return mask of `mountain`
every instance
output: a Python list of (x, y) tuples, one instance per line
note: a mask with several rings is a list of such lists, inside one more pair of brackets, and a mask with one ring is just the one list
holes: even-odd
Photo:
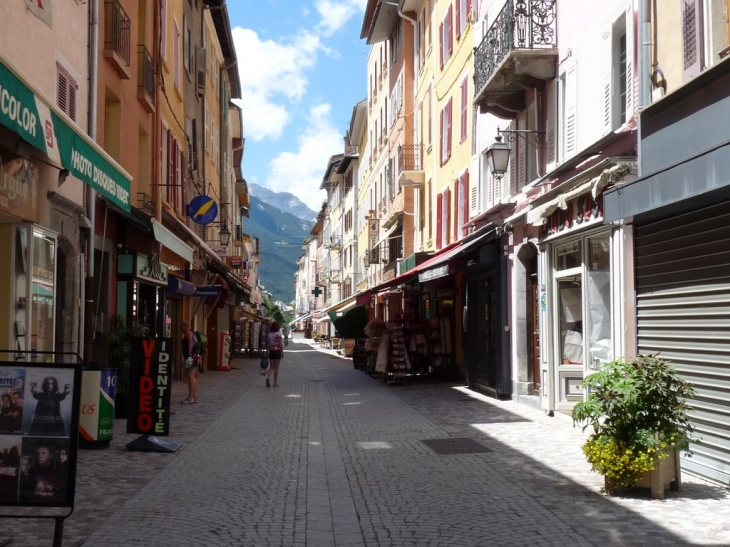
[(250, 182), (248, 185), (250, 195), (259, 199), (265, 203), (272, 205), (282, 211), (293, 215), (301, 219), (311, 221), (316, 218), (317, 212), (312, 210), (293, 194), (286, 192), (274, 192), (266, 188)]
[(305, 220), (271, 205), (251, 194), (250, 218), (244, 220), (243, 228), (244, 232), (259, 239), (259, 279), (268, 292), (272, 293), (274, 300), (278, 299), (288, 303), (294, 300), (294, 275), (298, 268), (296, 262), (303, 252), (302, 244), (313, 226), (313, 220)]

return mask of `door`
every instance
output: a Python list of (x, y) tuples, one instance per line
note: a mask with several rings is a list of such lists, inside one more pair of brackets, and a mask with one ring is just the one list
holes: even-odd
[(539, 334), (539, 294), (536, 268), (529, 278), (530, 288), (530, 312), (528, 318), (528, 334), (529, 338), (528, 357), (530, 361), (534, 395), (539, 395), (541, 387), (541, 372), (540, 357)]
[(495, 273), (491, 272), (480, 276), (468, 282), (468, 312), (469, 382), (469, 388), (496, 391), (498, 357), (499, 311), (498, 307), (497, 278)]

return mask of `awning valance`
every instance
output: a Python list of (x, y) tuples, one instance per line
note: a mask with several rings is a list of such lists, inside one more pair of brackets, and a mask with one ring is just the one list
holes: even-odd
[(153, 218), (152, 217), (151, 222), (156, 242), (157, 241), (182, 258), (188, 262), (193, 263), (193, 249), (161, 224), (160, 222)]
[(45, 154), (54, 162), (79, 179), (126, 212), (130, 212), (130, 182), (132, 177), (57, 106), (22, 77), (20, 72), (0, 55), (0, 124), (19, 134), (22, 139)]

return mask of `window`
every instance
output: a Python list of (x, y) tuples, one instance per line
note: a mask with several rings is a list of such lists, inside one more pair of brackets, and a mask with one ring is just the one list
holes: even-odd
[(191, 54), (192, 56), (191, 39), (191, 33), (186, 19), (184, 19), (183, 32), (183, 64), (186, 72), (189, 76), (191, 73), (192, 61)]
[(469, 21), (472, 1), (470, 0), (456, 0), (456, 37), (458, 41), (462, 34), (466, 29)]
[(452, 122), (452, 99), (450, 98), (441, 112), (441, 157), (440, 155), (442, 165), (447, 162), (451, 155)]
[(440, 26), (440, 66), (442, 69), (448, 61), (453, 50), (452, 16), (452, 6), (450, 5), (444, 18)]
[(468, 131), (467, 129), (469, 100), (468, 93), (468, 76), (464, 78), (461, 84), (461, 106), (460, 129), (460, 143), (462, 143), (466, 140)]
[(427, 116), (428, 120), (427, 131), (427, 144), (430, 151), (432, 144), (432, 90), (430, 84), (427, 93)]
[(557, 121), (557, 141), (556, 145), (557, 157), (557, 162), (562, 162), (574, 155), (577, 150), (577, 126), (576, 117), (577, 87), (576, 64), (572, 63), (560, 76), (558, 80)]
[(701, 72), (704, 67), (704, 38), (703, 19), (702, 0), (682, 0), (682, 28), (683, 34), (682, 38), (683, 76), (683, 81), (687, 81)]
[(57, 103), (61, 110), (66, 114), (74, 121), (76, 121), (77, 93), (78, 87), (76, 82), (65, 68), (59, 63), (57, 63)]
[(456, 181), (455, 204), (458, 209), (455, 216), (454, 231), (455, 237), (459, 239), (469, 233), (466, 225), (469, 219), (470, 192), (469, 185), (469, 172), (465, 171)]
[(419, 68), (419, 72), (423, 69), (425, 62), (425, 10), (422, 10), (418, 22), (418, 27), (416, 35), (416, 46), (415, 50), (418, 57), (418, 62), (416, 66)]
[(160, 53), (162, 58), (164, 59), (166, 55), (166, 32), (167, 26), (166, 17), (167, 13), (166, 6), (168, 0), (160, 0), (160, 17), (161, 21), (160, 26)]
[(603, 124), (604, 134), (614, 131), (623, 125), (633, 117), (635, 100), (637, 89), (634, 76), (634, 70), (635, 44), (633, 3), (630, 2), (627, 9), (614, 16), (606, 26), (603, 36), (602, 54), (603, 58), (602, 66), (604, 83), (603, 88)]
[(433, 202), (432, 185), (432, 181), (433, 180), (429, 179), (427, 185), (428, 207), (426, 214), (428, 222), (428, 239), (430, 243), (433, 237), (432, 223), (433, 216)]
[(120, 156), (121, 146), (121, 101), (108, 88), (105, 93), (104, 116), (104, 148), (113, 158), (118, 160)]

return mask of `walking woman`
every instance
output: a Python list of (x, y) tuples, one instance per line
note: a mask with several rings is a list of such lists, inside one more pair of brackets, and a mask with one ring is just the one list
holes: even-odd
[(274, 321), (271, 325), (267, 338), (267, 346), (270, 366), (266, 376), (266, 388), (270, 387), (270, 376), (273, 376), (273, 387), (279, 387), (278, 380), (279, 367), (283, 354), (281, 327), (280, 322)]
[(187, 376), (188, 388), (188, 397), (181, 401), (182, 404), (192, 404), (197, 403), (197, 380), (196, 376), (197, 366), (194, 362), (193, 356), (194, 334), (191, 328), (191, 323), (187, 321), (182, 321), (182, 333), (181, 346), (183, 358), (183, 367)]

